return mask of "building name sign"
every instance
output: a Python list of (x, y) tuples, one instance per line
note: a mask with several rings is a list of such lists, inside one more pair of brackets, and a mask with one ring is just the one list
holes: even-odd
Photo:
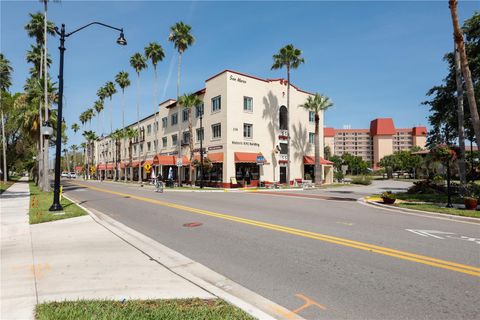
[(246, 83), (246, 80), (241, 79), (243, 78), (232, 76), (234, 75), (230, 75), (229, 80), (238, 82), (242, 83)]
[(255, 142), (245, 141), (241, 142), (243, 141), (232, 141), (232, 144), (237, 145), (242, 145), (253, 146), (260, 147), (260, 144)]
[(218, 145), (216, 146), (212, 146), (208, 147), (209, 152), (210, 151), (214, 150), (218, 150), (223, 149), (223, 146), (222, 145)]

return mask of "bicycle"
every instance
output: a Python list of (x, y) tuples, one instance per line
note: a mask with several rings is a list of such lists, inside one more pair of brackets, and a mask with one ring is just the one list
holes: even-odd
[(157, 179), (155, 181), (155, 192), (158, 192), (163, 193), (164, 189), (164, 185), (163, 182)]

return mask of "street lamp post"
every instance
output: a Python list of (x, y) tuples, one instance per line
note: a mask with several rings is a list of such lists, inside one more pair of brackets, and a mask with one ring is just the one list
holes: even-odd
[(98, 22), (92, 22), (69, 33), (65, 33), (65, 25), (63, 23), (59, 32), (58, 27), (55, 28), (56, 33), (60, 36), (60, 54), (59, 77), (58, 75), (59, 83), (59, 95), (57, 116), (56, 141), (55, 167), (54, 190), (54, 197), (52, 206), (49, 209), (49, 211), (61, 211), (63, 208), (60, 203), (60, 177), (61, 139), (62, 129), (63, 89), (63, 81), (64, 53), (66, 49), (64, 45), (66, 38), (83, 29), (95, 24), (119, 31), (120, 31), (120, 35), (116, 42), (120, 45), (126, 45), (127, 43), (124, 37), (123, 28), (118, 28)]
[(203, 188), (204, 186), (204, 180), (203, 182), (204, 176), (204, 163), (203, 144), (203, 136), (204, 138), (202, 119), (203, 121), (203, 114), (200, 114), (200, 131), (202, 135), (200, 141), (200, 170), (201, 174), (200, 179), (201, 177), (200, 184), (200, 188)]

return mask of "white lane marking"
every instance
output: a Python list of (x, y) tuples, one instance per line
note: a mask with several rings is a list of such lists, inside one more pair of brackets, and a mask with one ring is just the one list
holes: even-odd
[(447, 238), (461, 240), (472, 242), (479, 244), (480, 244), (480, 238), (476, 238), (464, 236), (451, 236), (457, 234), (450, 232), (446, 232), (435, 230), (423, 230), (409, 229), (405, 229), (405, 230), (424, 237), (432, 237), (434, 238), (443, 240)]

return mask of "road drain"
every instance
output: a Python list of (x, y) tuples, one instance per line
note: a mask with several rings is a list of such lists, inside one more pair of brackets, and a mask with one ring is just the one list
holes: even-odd
[(190, 222), (192, 223), (187, 223), (183, 224), (183, 227), (190, 227), (188, 228), (198, 227), (202, 225), (202, 223), (196, 222)]

